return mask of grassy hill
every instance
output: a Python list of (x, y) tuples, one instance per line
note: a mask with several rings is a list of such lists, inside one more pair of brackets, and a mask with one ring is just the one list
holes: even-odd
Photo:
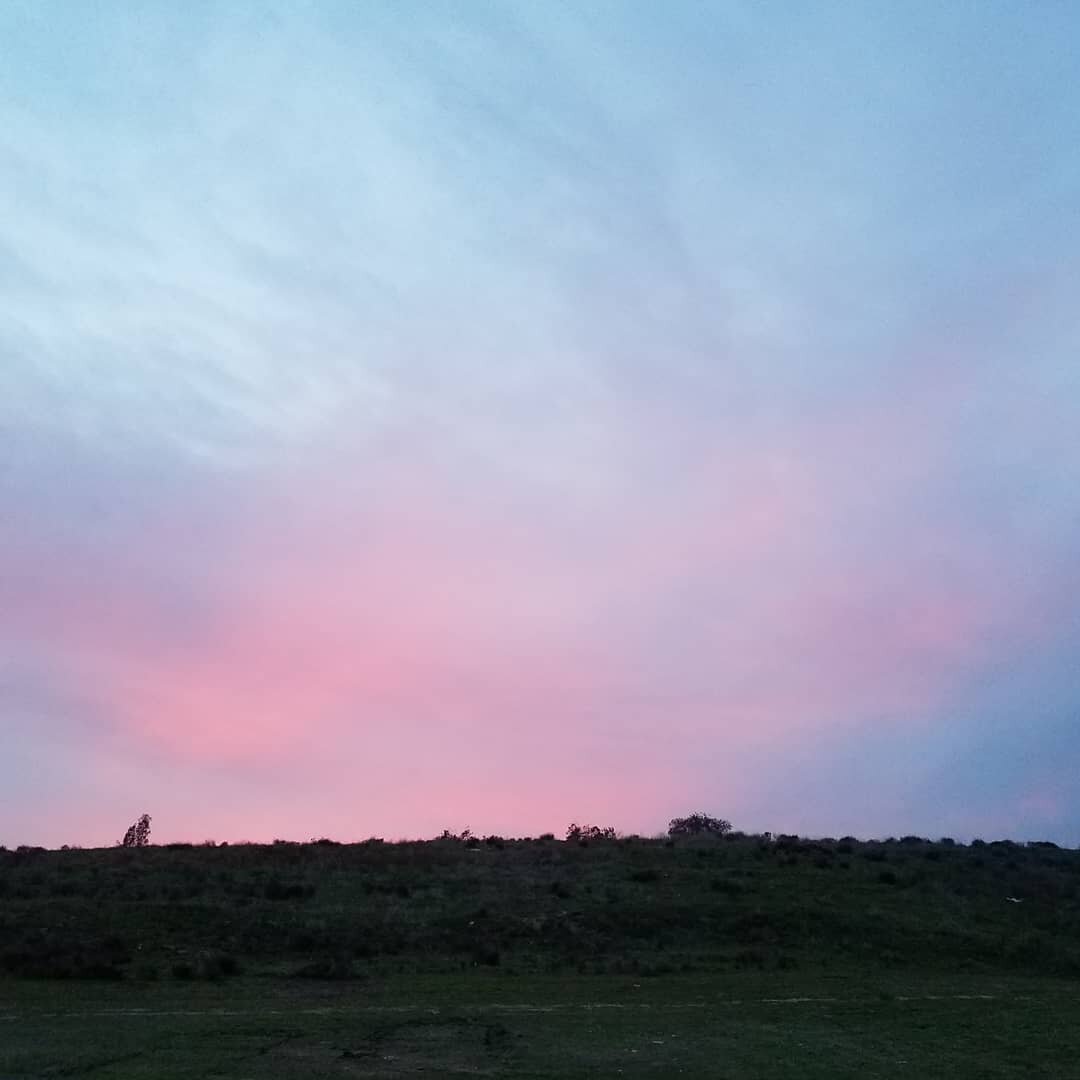
[(294, 844), (0, 851), (0, 974), (27, 977), (212, 980), (242, 971), (250, 975), (324, 978), (494, 970), (509, 974), (654, 975), (762, 971), (925, 971), (1080, 976), (1080, 853), (1045, 844), (931, 842), (917, 838), (876, 842), (732, 834), (722, 838), (663, 840), (636, 838), (564, 842), (550, 838)]

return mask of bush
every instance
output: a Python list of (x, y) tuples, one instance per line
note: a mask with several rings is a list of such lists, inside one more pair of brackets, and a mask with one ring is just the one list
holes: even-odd
[(215, 953), (203, 952), (196, 958), (195, 973), (198, 978), (210, 981), (215, 981), (221, 978), (224, 973), (220, 957)]
[(227, 976), (234, 976), (240, 974), (241, 968), (238, 960), (233, 956), (229, 954), (218, 954), (218, 964), (222, 975)]
[(476, 946), (472, 951), (472, 961), (475, 966), (498, 966), (501, 961), (501, 956), (498, 948), (489, 943), (483, 943)]
[(59, 979), (119, 979), (123, 977), (121, 965), (130, 961), (131, 957), (127, 944), (119, 937), (111, 936), (100, 939), (75, 935), (68, 932), (33, 929), (10, 938), (0, 956), (0, 970), (19, 977)]
[(444, 830), (438, 839), (446, 841), (457, 841), (463, 843), (467, 842), (475, 836), (469, 827), (465, 827), (460, 833), (455, 833), (448, 829)]
[(695, 812), (685, 817), (672, 819), (669, 824), (668, 834), (672, 837), (710, 835), (723, 836), (731, 832), (732, 826), (730, 822), (726, 820), (712, 817), (702, 812)]
[(567, 828), (566, 841), (617, 839), (617, 829), (611, 826), (602, 827), (594, 825), (580, 825), (573, 823)]
[(264, 890), (265, 899), (276, 901), (299, 899), (304, 899), (315, 891), (300, 883), (285, 884), (276, 878), (272, 878), (267, 884)]

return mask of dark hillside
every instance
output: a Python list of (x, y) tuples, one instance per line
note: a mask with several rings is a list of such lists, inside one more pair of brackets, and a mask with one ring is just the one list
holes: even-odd
[(292, 844), (0, 852), (0, 973), (30, 977), (215, 978), (236, 972), (332, 978), (383, 972), (447, 972), (479, 966), (522, 973), (569, 971), (649, 975), (680, 971), (804, 968), (871, 971), (882, 968), (1079, 975), (1080, 966), (1080, 853), (1047, 845), (931, 843), (914, 837), (888, 843), (734, 836), (669, 841), (634, 838), (569, 843), (550, 839)]

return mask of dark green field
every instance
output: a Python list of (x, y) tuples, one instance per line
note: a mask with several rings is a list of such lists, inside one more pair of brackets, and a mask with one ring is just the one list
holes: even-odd
[(134, 1077), (504, 1076), (509, 1077), (1008, 1077), (1080, 1077), (1080, 853), (1045, 845), (821, 841), (735, 836), (686, 840), (518, 841), (328, 844), (0, 852), (0, 1078), (57, 1076)]

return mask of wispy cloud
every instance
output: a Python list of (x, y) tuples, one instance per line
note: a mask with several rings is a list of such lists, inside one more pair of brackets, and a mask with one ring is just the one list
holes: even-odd
[(1070, 832), (1080, 808), (1060, 780), (1080, 700), (1072, 671), (1080, 532), (1079, 365), (1076, 102), (1053, 14), (1018, 42), (1007, 11), (973, 20), (926, 6), (908, 17), (828, 9), (802, 20), (759, 5), (713, 13), (676, 5), (667, 17), (624, 5), (400, 9), (323, 4), (145, 13), (105, 4), (89, 15), (12, 5), (0, 17), (11, 60), (0, 77), (0, 721), (11, 733), (9, 839), (105, 840), (153, 794), (169, 831), (266, 836), (302, 820), (308, 831), (413, 833), (457, 822), (508, 830), (553, 828), (577, 813), (649, 830), (689, 804), (710, 805), (747, 825), (830, 831)]

